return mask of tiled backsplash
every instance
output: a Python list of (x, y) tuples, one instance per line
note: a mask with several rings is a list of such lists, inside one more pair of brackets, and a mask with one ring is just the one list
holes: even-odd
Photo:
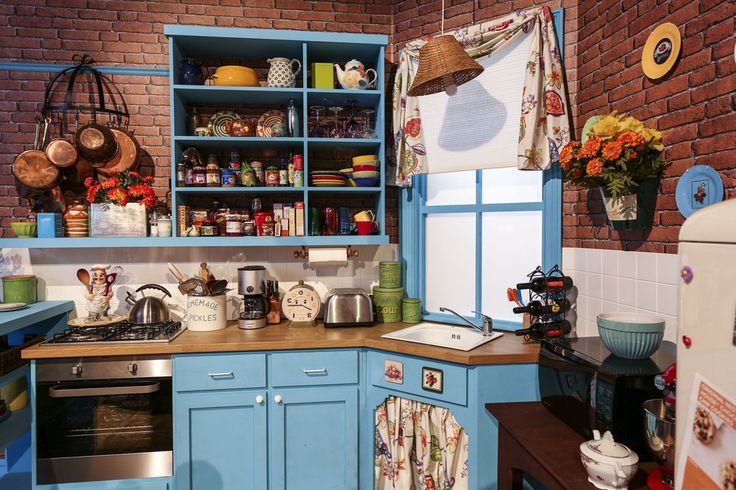
[(127, 291), (133, 291), (143, 284), (153, 283), (162, 285), (172, 293), (174, 304), (185, 306), (185, 299), (178, 291), (176, 283), (167, 266), (167, 262), (173, 262), (186, 277), (196, 274), (202, 261), (207, 262), (211, 272), (218, 278), (227, 279), (234, 290), (229, 293), (228, 316), (235, 319), (240, 310), (240, 298), (237, 294), (237, 269), (245, 265), (262, 265), (266, 267), (268, 278), (278, 280), (282, 294), (301, 279), (313, 286), (324, 300), (329, 289), (347, 287), (360, 287), (369, 291), (378, 281), (378, 262), (384, 260), (396, 260), (398, 256), (398, 245), (352, 247), (359, 252), (359, 257), (348, 260), (347, 266), (310, 266), (306, 259), (295, 259), (293, 252), (298, 247), (218, 248), (158, 248), (106, 249), (0, 249), (0, 277), (11, 274), (35, 274), (39, 279), (39, 299), (75, 301), (77, 315), (86, 315), (86, 307), (82, 287), (75, 276), (78, 268), (87, 268), (100, 262), (124, 268), (114, 287), (115, 295), (111, 302), (111, 312), (127, 314), (128, 308), (124, 301)]
[(679, 275), (679, 263), (677, 254), (666, 254), (579, 248), (563, 248), (563, 264), (565, 272), (572, 276), (577, 290), (572, 318), (576, 320), (577, 336), (598, 336), (596, 320), (597, 314), (605, 312), (630, 312), (637, 311), (657, 313), (666, 319), (665, 340), (675, 341), (677, 329), (677, 306)]

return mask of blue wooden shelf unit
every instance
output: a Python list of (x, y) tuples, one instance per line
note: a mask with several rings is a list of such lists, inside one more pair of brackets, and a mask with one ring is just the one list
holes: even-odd
[[(266, 211), (273, 202), (305, 202), (305, 233), (309, 231), (309, 208), (330, 206), (373, 208), (380, 226), (377, 235), (360, 236), (218, 237), (65, 238), (0, 238), (0, 248), (85, 248), (230, 246), (357, 245), (381, 245), (389, 242), (385, 226), (385, 96), (384, 51), (389, 39), (384, 35), (375, 35), (168, 25), (163, 29), (169, 41), (170, 62), (169, 67), (171, 128), (171, 196), (173, 231), (177, 232), (177, 205), (209, 208), (213, 201), (237, 202), (237, 207), (245, 207), (253, 197), (261, 197)], [(230, 151), (238, 151), (244, 159), (252, 160), (251, 155), (256, 155), (266, 163), (293, 154), (303, 154), (305, 187), (176, 187), (176, 164), (187, 147), (196, 147), (205, 159), (209, 153), (218, 154), (221, 166)], [(225, 110), (233, 110), (253, 115), (273, 109), (285, 110), (290, 100), (296, 102), (302, 127), (300, 137), (200, 137), (187, 134), (186, 119), (188, 110), (195, 106), (201, 113)], [(197, 58), (207, 67), (236, 64), (257, 68), (260, 80), (265, 80), (269, 58), (286, 57), (300, 60), (302, 67), (294, 88), (238, 87), (178, 84), (180, 60), (190, 57)], [(309, 138), (309, 107), (347, 106), (353, 100), (357, 107), (375, 110), (375, 138), (365, 139), (339, 138)], [(377, 71), (376, 89), (356, 90), (311, 88), (311, 64), (317, 62), (344, 64), (352, 58)], [(380, 183), (377, 187), (310, 187), (309, 173), (315, 170), (337, 170), (351, 165), (350, 156), (375, 153), (381, 162)], [(332, 122), (329, 110), (322, 113), (325, 128)]]

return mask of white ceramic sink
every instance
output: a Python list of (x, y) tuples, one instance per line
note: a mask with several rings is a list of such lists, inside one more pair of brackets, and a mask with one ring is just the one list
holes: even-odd
[(482, 332), (471, 327), (466, 327), (435, 323), (423, 322), (413, 326), (390, 333), (382, 335), (383, 338), (398, 340), (448, 348), (465, 351), (469, 351), (477, 347), (493, 340), (503, 335), (501, 332), (494, 332), (489, 336), (483, 336)]

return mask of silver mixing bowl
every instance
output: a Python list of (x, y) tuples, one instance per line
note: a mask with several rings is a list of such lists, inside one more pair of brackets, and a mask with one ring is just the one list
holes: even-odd
[(662, 482), (673, 487), (673, 476), (675, 461), (675, 434), (676, 428), (674, 415), (671, 411), (669, 412), (661, 399), (652, 399), (644, 402), (643, 407), (645, 414), (645, 421), (646, 439), (650, 450), (658, 464), (662, 467)]

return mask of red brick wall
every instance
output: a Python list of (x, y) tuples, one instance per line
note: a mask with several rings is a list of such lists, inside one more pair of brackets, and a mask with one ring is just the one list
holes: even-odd
[[(0, 35), (0, 61), (6, 62), (70, 64), (72, 54), (84, 51), (89, 53), (99, 65), (116, 65), (168, 68), (168, 44), (163, 32), (163, 24), (189, 24), (211, 26), (288, 29), (379, 34), (392, 34), (391, 0), (315, 1), (299, 0), (195, 0), (190, 2), (118, 0), (4, 0), (0, 4)], [(42, 102), (44, 86), (51, 76), (46, 73), (13, 72), (0, 71), (0, 237), (13, 236), (9, 229), (9, 222), (27, 215), (25, 204), (17, 196), (10, 170), (13, 157), (32, 145), (34, 117)], [(170, 172), (168, 79), (163, 77), (114, 76), (113, 80), (125, 96), (131, 115), (131, 128), (146, 152), (142, 166), (155, 176), (158, 194), (163, 198), (168, 188)], [(398, 241), (398, 215), (397, 192), (387, 194), (386, 225), (393, 242)]]
[[(535, 4), (565, 8), (565, 66), (576, 138), (580, 138), (583, 124), (590, 116), (612, 111), (628, 112), (663, 132), (667, 158), (673, 162), (663, 177), (653, 229), (642, 232), (615, 232), (608, 226), (598, 191), (579, 191), (566, 186), (563, 208), (563, 246), (573, 247), (602, 248), (674, 253), (682, 218), (676, 207), (674, 193), (678, 178), (687, 168), (697, 164), (709, 164), (719, 171), (724, 181), (727, 198), (736, 197), (736, 66), (734, 60), (734, 21), (736, 2), (725, 0), (673, 0), (535, 1), (527, 0), (499, 1), (477, 0), (478, 9), (474, 9), (476, 0), (446, 0), (445, 30), (483, 21)], [(675, 69), (665, 78), (656, 82), (649, 81), (642, 73), (640, 64), (642, 48), (649, 34), (656, 25), (667, 20), (679, 26), (683, 41), (682, 56)], [(399, 49), (406, 41), (439, 32), (441, 1), (402, 0), (394, 8), (395, 39)]]

